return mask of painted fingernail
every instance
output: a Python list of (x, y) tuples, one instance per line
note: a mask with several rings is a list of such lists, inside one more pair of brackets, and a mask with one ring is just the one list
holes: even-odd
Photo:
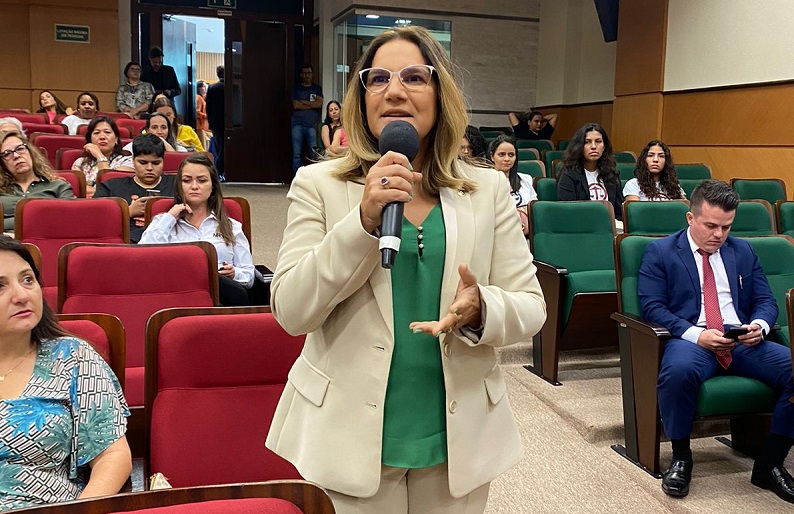
[(409, 162), (407, 167), (410, 171), (414, 171), (414, 169), (411, 163)]
[(422, 331), (422, 330), (418, 328), (414, 328), (413, 331), (413, 333), (421, 333)]
[(409, 201), (412, 201), (414, 197), (412, 197), (414, 196), (409, 194)]

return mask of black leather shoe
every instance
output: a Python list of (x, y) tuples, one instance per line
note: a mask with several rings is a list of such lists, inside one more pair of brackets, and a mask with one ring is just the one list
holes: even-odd
[(761, 488), (770, 490), (782, 499), (789, 502), (794, 503), (794, 479), (783, 466), (773, 468), (769, 471), (765, 472), (758, 472), (754, 468), (751, 478), (751, 483)]
[(668, 469), (663, 475), (662, 482), (662, 490), (668, 495), (676, 497), (685, 497), (689, 492), (689, 484), (691, 480), (692, 465), (682, 460), (673, 460)]

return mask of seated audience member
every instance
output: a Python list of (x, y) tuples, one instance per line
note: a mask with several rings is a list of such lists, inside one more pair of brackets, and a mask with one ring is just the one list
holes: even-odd
[(77, 128), (81, 125), (88, 125), (100, 109), (99, 102), (95, 94), (91, 92), (83, 92), (78, 95), (77, 100), (78, 109), (72, 114), (64, 118), (61, 123), (67, 126), (70, 135), (77, 135)]
[(201, 241), (211, 242), (217, 250), (219, 273), (219, 287), (220, 303), (225, 306), (250, 305), (247, 290), (253, 285), (255, 272), (249, 242), (243, 232), (241, 223), (229, 217), (225, 211), (218, 173), (211, 161), (206, 155), (198, 154), (187, 157), (180, 165), (176, 179), (174, 205), (168, 212), (157, 215), (143, 233), (140, 243), (167, 243)]
[(489, 153), (495, 169), (505, 175), (509, 182), (511, 194), (520, 217), (525, 236), (528, 232), (528, 205), (530, 201), (537, 199), (537, 195), (534, 189), (531, 177), (517, 172), (517, 156), (516, 141), (512, 136), (500, 135), (491, 142)]
[(69, 334), (58, 325), (50, 308), (43, 299), (39, 272), (28, 250), (18, 241), (0, 235), (0, 300), (11, 317), (0, 326), (0, 394), (0, 477), (0, 511), (116, 494), (129, 477), (132, 468), (131, 455), (125, 434), (129, 411), (119, 383), (109, 366), (89, 344)]
[[(187, 152), (187, 149), (175, 140), (170, 122), (166, 116), (158, 113), (147, 115), (144, 133), (151, 133), (156, 135), (162, 139), (165, 145), (166, 151)], [(123, 150), (132, 153), (132, 141), (123, 147)]]
[(153, 134), (145, 134), (137, 137), (133, 140), (133, 160), (135, 176), (115, 178), (97, 184), (95, 198), (106, 197), (121, 197), (129, 203), (130, 221), (130, 240), (134, 243), (139, 242), (144, 230), (145, 202), (152, 196), (174, 196), (174, 175), (163, 175), (163, 159), (165, 151), (165, 145), (159, 137)]
[(611, 144), (606, 132), (601, 126), (595, 123), (590, 123), (581, 127), (574, 135), (564, 153), (563, 166), (557, 182), (558, 201), (593, 200), (609, 201), (613, 206), (615, 219), (622, 220), (622, 204), (624, 199)]
[(125, 84), (122, 84), (118, 87), (116, 95), (116, 107), (119, 112), (124, 112), (134, 119), (139, 119), (141, 114), (147, 112), (154, 95), (154, 89), (151, 83), (140, 81), (141, 67), (137, 62), (131, 61), (125, 66), (124, 75), (127, 79)]
[(176, 141), (183, 145), (189, 151), (194, 151), (203, 152), (204, 149), (202, 144), (193, 128), (187, 125), (179, 123), (177, 112), (171, 101), (166, 98), (162, 98), (154, 101), (153, 106), (155, 112), (165, 115), (169, 120), (172, 126), (172, 131), (174, 132)]
[(131, 156), (122, 150), (120, 135), (118, 127), (112, 118), (104, 116), (97, 116), (90, 122), (85, 137), (84, 154), (73, 163), (72, 169), (82, 171), (86, 176), (87, 194), (88, 198), (93, 194), (97, 175), (100, 170), (111, 169), (122, 171), (134, 171)]
[(488, 146), (487, 142), (478, 129), (475, 126), (467, 125), (464, 137), (461, 141), (459, 153), (459, 157), (472, 159), (487, 158)]
[(331, 147), (335, 132), (342, 127), (341, 118), (341, 104), (335, 100), (328, 101), (326, 108), (326, 113), (321, 130), (321, 138), (324, 148), (327, 149)]
[(518, 139), (530, 139), (534, 140), (543, 139), (551, 139), (557, 120), (557, 114), (544, 115), (538, 111), (531, 111), (528, 113), (508, 113), (509, 120), (514, 132), (514, 136)]
[[(763, 382), (780, 395), (772, 414), (770, 433), (753, 467), (751, 482), (760, 488), (769, 489), (786, 501), (794, 503), (794, 481), (783, 465), (794, 440), (794, 403), (789, 401), (794, 393), (790, 350), (785, 346), (767, 341), (766, 337), (777, 319), (778, 307), (758, 258), (750, 243), (728, 236), (740, 200), (737, 193), (726, 183), (709, 179), (696, 187), (692, 195), (687, 228), (650, 244), (643, 257), (638, 279), (638, 294), (644, 318), (669, 330), (672, 336), (665, 344), (658, 380), (659, 409), (665, 433), (672, 443), (672, 461), (662, 480), (662, 489), (668, 495), (682, 497), (688, 495), (693, 463), (690, 439), (699, 391), (703, 382), (712, 377), (724, 374), (749, 377)], [(734, 338), (724, 336), (729, 327), (743, 327), (747, 332)]]
[(685, 199), (686, 196), (678, 181), (669, 147), (659, 140), (652, 140), (644, 147), (638, 160), (634, 171), (635, 177), (629, 180), (623, 188), (623, 193), (625, 200), (657, 201), (680, 199)]
[(16, 204), (23, 198), (76, 198), (69, 183), (54, 174), (47, 160), (35, 146), (31, 145), (25, 137), (15, 132), (0, 132), (0, 168), (3, 172), (0, 176), (0, 201), (3, 207), (3, 231), (7, 233), (13, 232)]
[(15, 132), (23, 136), (26, 136), (22, 123), (16, 118), (12, 117), (5, 117), (0, 119), (0, 132)]
[(334, 136), (330, 147), (328, 147), (327, 152), (328, 155), (336, 156), (340, 156), (344, 155), (347, 151), (348, 147), (348, 142), (345, 130), (343, 126), (341, 126), (334, 132)]
[(59, 115), (67, 116), (73, 114), (73, 110), (65, 105), (57, 96), (48, 90), (44, 90), (40, 93), (39, 102), (40, 107), (37, 113), (45, 113), (48, 115), (49, 123), (55, 123), (56, 117)]

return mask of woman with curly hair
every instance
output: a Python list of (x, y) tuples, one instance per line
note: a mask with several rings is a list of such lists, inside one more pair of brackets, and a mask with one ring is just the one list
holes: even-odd
[(613, 206), (616, 220), (622, 220), (622, 204), (624, 200), (621, 185), (616, 167), (612, 146), (605, 129), (596, 123), (588, 123), (580, 128), (574, 135), (565, 151), (562, 170), (557, 182), (558, 201), (595, 200), (609, 201)]
[(636, 165), (634, 173), (635, 177), (628, 181), (623, 189), (624, 200), (659, 201), (681, 199), (685, 200), (686, 196), (678, 181), (669, 147), (660, 140), (651, 140), (643, 149)]

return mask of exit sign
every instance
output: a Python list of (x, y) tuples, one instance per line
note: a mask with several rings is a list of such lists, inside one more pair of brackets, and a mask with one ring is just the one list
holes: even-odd
[(222, 8), (231, 9), (236, 9), (237, 0), (207, 0), (207, 6), (211, 8), (215, 8), (224, 9)]

